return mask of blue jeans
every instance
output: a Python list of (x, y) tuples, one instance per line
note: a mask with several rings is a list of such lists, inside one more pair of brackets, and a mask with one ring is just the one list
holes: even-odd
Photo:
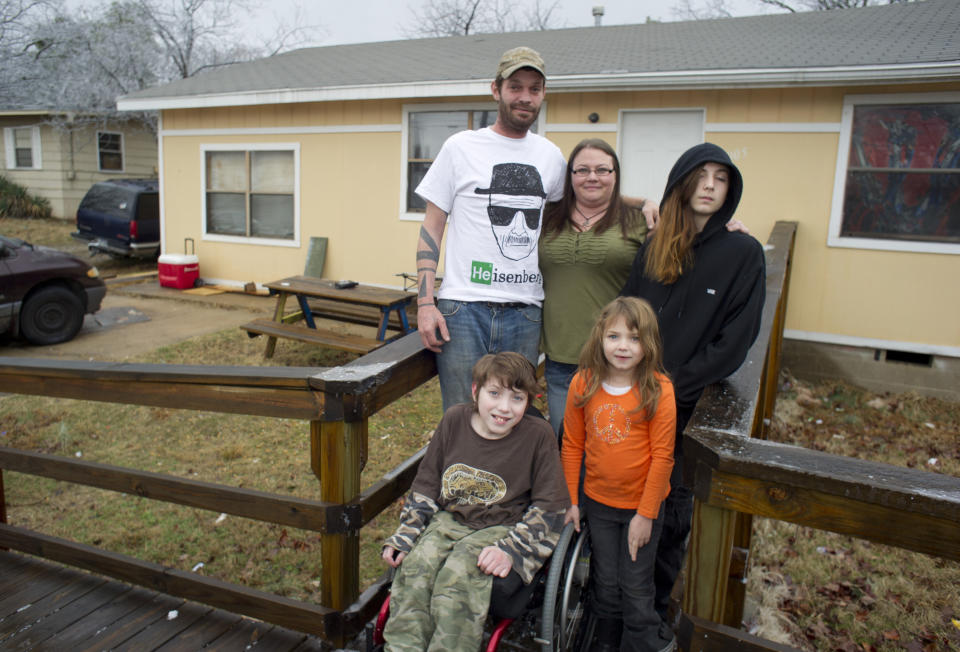
[(442, 351), (436, 358), (444, 411), (456, 404), (472, 401), (471, 387), (473, 366), (484, 354), (512, 351), (522, 354), (535, 365), (537, 364), (541, 322), (541, 308), (533, 305), (523, 304), (501, 304), (490, 302), (467, 302), (440, 298), (436, 305), (444, 318), (450, 335), (450, 341), (443, 344)]
[(555, 434), (559, 435), (565, 411), (568, 390), (573, 376), (577, 369), (577, 365), (553, 361), (549, 357), (545, 358), (544, 375), (547, 385), (547, 395), (549, 420), (554, 430)]

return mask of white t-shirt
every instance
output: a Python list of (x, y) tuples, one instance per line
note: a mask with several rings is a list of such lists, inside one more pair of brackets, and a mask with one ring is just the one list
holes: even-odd
[(543, 298), (542, 281), (538, 264), (537, 246), (545, 203), (561, 199), (566, 163), (558, 147), (543, 137), (529, 132), (520, 140), (499, 135), (489, 127), (474, 131), (462, 131), (448, 138), (416, 191), (418, 195), (436, 205), (449, 215), (442, 285), (438, 293), (438, 298), (468, 301), (519, 302), (540, 306)]

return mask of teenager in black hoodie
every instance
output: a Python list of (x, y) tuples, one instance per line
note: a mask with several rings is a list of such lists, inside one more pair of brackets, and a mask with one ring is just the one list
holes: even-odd
[(740, 366), (758, 333), (764, 300), (765, 262), (762, 245), (750, 235), (726, 230), (725, 225), (737, 209), (742, 193), (742, 176), (725, 151), (712, 143), (704, 143), (687, 150), (673, 166), (664, 192), (657, 229), (638, 252), (621, 295), (642, 297), (650, 302), (657, 314), (664, 347), (664, 365), (674, 384), (677, 404), (677, 436), (671, 490), (665, 504), (664, 524), (657, 553), (656, 572), (656, 607), (665, 623), (670, 592), (683, 563), (692, 514), (693, 493), (683, 485), (681, 435), (705, 386), (727, 377)]

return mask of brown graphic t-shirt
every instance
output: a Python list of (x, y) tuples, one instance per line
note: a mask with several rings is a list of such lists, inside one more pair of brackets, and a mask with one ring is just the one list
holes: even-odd
[(466, 404), (449, 409), (435, 432), (411, 489), (435, 500), (440, 509), (450, 512), (457, 521), (474, 529), (497, 525), (512, 525), (520, 521), (528, 506), (538, 507), (546, 512), (561, 511), (569, 504), (555, 438), (547, 422), (537, 417), (525, 416), (507, 436), (494, 440), (484, 438), (475, 432), (470, 423), (473, 406)]

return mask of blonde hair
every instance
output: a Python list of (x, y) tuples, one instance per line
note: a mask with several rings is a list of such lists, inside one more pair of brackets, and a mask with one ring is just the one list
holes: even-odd
[(661, 392), (660, 383), (657, 374), (665, 375), (662, 363), (662, 346), (655, 312), (647, 301), (634, 297), (617, 297), (603, 308), (580, 355), (579, 368), (585, 382), (584, 393), (575, 395), (575, 407), (583, 407), (598, 390), (604, 378), (609, 375), (609, 364), (604, 353), (603, 341), (605, 333), (613, 321), (622, 317), (629, 328), (637, 331), (642, 349), (642, 358), (633, 370), (632, 377), (638, 405), (634, 412), (645, 411), (645, 419), (650, 420), (656, 411)]

